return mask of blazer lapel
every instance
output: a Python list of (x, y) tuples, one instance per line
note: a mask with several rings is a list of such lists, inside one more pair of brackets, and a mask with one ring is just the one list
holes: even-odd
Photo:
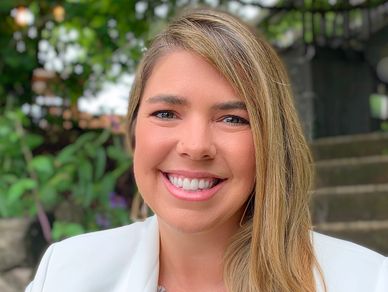
[(127, 269), (127, 270), (121, 280), (116, 287), (115, 292), (156, 292), (157, 288), (159, 271), (159, 236), (158, 225), (156, 216), (152, 216), (143, 223), (144, 227), (139, 235), (137, 247)]

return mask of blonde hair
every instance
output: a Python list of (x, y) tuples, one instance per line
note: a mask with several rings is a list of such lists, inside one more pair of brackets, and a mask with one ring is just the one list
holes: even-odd
[(242, 227), (232, 240), (225, 254), (224, 269), (224, 280), (229, 292), (246, 292), (250, 291), (273, 292), (315, 292), (314, 268), (320, 271), (313, 249), (310, 237), (311, 225), (309, 210), (309, 191), (312, 179), (312, 160), (293, 103), (293, 99), (287, 75), (281, 62), (271, 46), (235, 17), (223, 12), (207, 9), (197, 9), (188, 11), (179, 17), (154, 39), (139, 65), (131, 93), (128, 112), (130, 145), (135, 146), (134, 128), (138, 108), (145, 85), (154, 65), (159, 58), (175, 49), (182, 49), (195, 52), (212, 64), (230, 83), (246, 104), (250, 120), (252, 134), (254, 139), (256, 166), (256, 181), (252, 203), (247, 202), (247, 210)]

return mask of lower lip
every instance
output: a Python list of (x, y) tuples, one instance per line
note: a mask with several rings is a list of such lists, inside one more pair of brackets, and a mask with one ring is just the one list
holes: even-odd
[(222, 187), (225, 181), (222, 181), (215, 186), (209, 189), (200, 190), (196, 191), (187, 191), (181, 188), (179, 188), (172, 184), (166, 176), (162, 173), (161, 174), (164, 183), (171, 194), (175, 197), (182, 200), (189, 201), (195, 201), (193, 202), (205, 201), (211, 199)]

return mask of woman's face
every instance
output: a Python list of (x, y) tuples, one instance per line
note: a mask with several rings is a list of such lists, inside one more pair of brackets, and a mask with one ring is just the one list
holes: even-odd
[(255, 173), (254, 147), (248, 114), (244, 103), (224, 77), (200, 56), (194, 53), (182, 50), (176, 50), (164, 56), (158, 60), (147, 83), (140, 103), (135, 130), (136, 144), (134, 152), (134, 168), (137, 185), (146, 202), (158, 216), (159, 220), (173, 228), (186, 232), (200, 232), (227, 225), (237, 227), (246, 201), (254, 187)]

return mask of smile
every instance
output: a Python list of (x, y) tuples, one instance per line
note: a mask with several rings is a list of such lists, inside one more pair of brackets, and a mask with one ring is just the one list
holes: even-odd
[(187, 201), (205, 201), (211, 199), (222, 187), (227, 179), (223, 179), (206, 175), (201, 175), (201, 177), (197, 174), (189, 175), (185, 173), (167, 173), (161, 172), (164, 183), (171, 194), (176, 198)]
[(220, 182), (220, 180), (215, 178), (191, 178), (169, 174), (165, 174), (169, 180), (175, 187), (180, 188), (186, 191), (194, 191), (210, 189)]

